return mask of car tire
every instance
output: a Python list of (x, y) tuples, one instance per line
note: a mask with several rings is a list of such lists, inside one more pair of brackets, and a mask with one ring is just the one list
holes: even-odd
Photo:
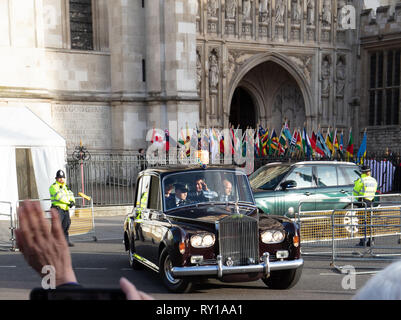
[(163, 283), (170, 292), (179, 293), (185, 293), (189, 292), (192, 288), (193, 284), (191, 281), (184, 279), (175, 279), (171, 273), (172, 264), (169, 253), (165, 247), (160, 255), (159, 262), (159, 270), (161, 279)]
[(134, 240), (132, 238), (130, 242), (129, 240), (129, 248), (128, 252), (129, 264), (131, 268), (135, 270), (139, 270), (143, 269), (143, 265), (134, 258), (135, 250)]
[(269, 277), (267, 278), (262, 278), (263, 282), (271, 289), (278, 289), (282, 290), (285, 289), (289, 289), (296, 285), (300, 278), (302, 272), (303, 266), (302, 266), (295, 269), (284, 270), (280, 270), (271, 272)]

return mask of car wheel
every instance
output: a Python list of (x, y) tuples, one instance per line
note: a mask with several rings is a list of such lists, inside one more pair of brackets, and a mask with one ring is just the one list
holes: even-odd
[(169, 291), (176, 293), (184, 293), (189, 292), (192, 288), (192, 282), (185, 279), (175, 279), (171, 272), (172, 266), (172, 262), (169, 254), (166, 248), (164, 248), (160, 256), (159, 263), (159, 270), (161, 278), (163, 283)]
[(135, 252), (134, 240), (133, 242), (132, 238), (130, 242), (129, 240), (129, 247), (128, 254), (130, 267), (135, 270), (139, 270), (143, 268), (143, 265), (134, 258)]
[(274, 289), (288, 289), (296, 285), (300, 278), (302, 271), (302, 266), (295, 269), (283, 270), (273, 271), (268, 278), (262, 278), (263, 281), (269, 288)]

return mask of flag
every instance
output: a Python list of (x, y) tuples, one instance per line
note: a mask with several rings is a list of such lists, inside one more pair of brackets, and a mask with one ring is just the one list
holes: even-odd
[(293, 147), (296, 145), (297, 141), (297, 130), (294, 130), (293, 134), (290, 141), (290, 146)]
[(224, 154), (224, 137), (223, 133), (221, 133), (219, 145), (220, 147), (220, 154)]
[(163, 144), (163, 138), (158, 131), (153, 128), (152, 134), (151, 143), (154, 144), (159, 147), (160, 146)]
[(234, 130), (233, 144), (234, 150), (234, 154), (236, 154), (241, 155), (243, 152), (243, 143), (244, 133), (241, 138), (240, 134), (240, 130), (238, 126), (237, 129)]
[(275, 131), (275, 129), (273, 129), (270, 139), (271, 140), (271, 144), (269, 150), (269, 155), (271, 155), (276, 152), (279, 148), (279, 140)]
[(284, 132), (284, 128), (282, 128), (279, 138), (278, 148), (279, 154), (280, 155), (284, 154), (287, 147), (287, 142), (286, 137)]
[(297, 131), (297, 138), (296, 145), (297, 149), (301, 151), (303, 148), (302, 140), (301, 135), (298, 129)]
[(169, 152), (170, 148), (169, 137), (169, 133), (168, 129), (165, 129), (165, 151), (168, 152)]
[(333, 145), (335, 149), (335, 150), (339, 150), (339, 144), (337, 134), (337, 129), (335, 130), (334, 139)]
[(255, 156), (259, 156), (261, 155), (260, 144), (259, 133), (257, 129), (256, 131), (256, 135), (254, 139)]
[(359, 149), (357, 155), (357, 163), (358, 165), (362, 165), (364, 161), (365, 158), (366, 160), (367, 144), (367, 135), (366, 130), (365, 130), (363, 138)]
[(339, 150), (341, 154), (342, 155), (344, 151), (343, 136), (343, 132), (342, 130), (340, 137)]
[(230, 130), (231, 142), (231, 154), (234, 155), (235, 151), (236, 139), (236, 135), (234, 129), (234, 128), (232, 125)]
[(350, 129), (348, 144), (346, 150), (346, 152), (348, 160), (351, 158), (353, 158), (354, 150), (353, 144), (352, 129)]
[(188, 159), (190, 156), (191, 139), (190, 132), (187, 124), (186, 126), (186, 139), (185, 143), (186, 149), (186, 155)]
[(304, 128), (303, 131), (302, 139), (303, 151), (307, 159), (311, 159), (312, 154), (313, 150), (312, 149), (311, 142), (306, 131), (306, 128)]
[(197, 129), (197, 136), (198, 146), (197, 150), (202, 150), (202, 136), (201, 131), (197, 126), (196, 131)]
[(326, 157), (329, 158), (331, 157), (331, 152), (327, 145), (326, 144), (322, 135), (320, 131), (318, 131), (317, 138), (317, 146), (321, 149), (322, 149)]
[(317, 145), (317, 136), (315, 132), (313, 131), (312, 130), (312, 135), (310, 140), (311, 146), (313, 152), (312, 153), (318, 154), (323, 157), (324, 157), (324, 153), (322, 149), (320, 149)]
[(185, 146), (185, 140), (182, 128), (180, 131), (180, 136), (178, 138), (178, 143), (184, 146)]
[(288, 144), (289, 146), (292, 139), (292, 136), (288, 126), (288, 124), (286, 120), (284, 127), (284, 135), (287, 141), (288, 141)]
[(325, 141), (325, 143), (327, 147), (330, 152), (330, 157), (333, 153), (334, 155), (333, 139), (330, 133), (330, 128), (329, 126), (327, 133)]
[(266, 156), (268, 153), (268, 149), (267, 145), (269, 134), (268, 135), (268, 130), (265, 130), (260, 124), (259, 129), (260, 146), (262, 155)]
[(310, 139), (312, 150), (316, 151), (316, 135), (314, 131), (312, 131), (311, 139)]
[(214, 164), (216, 163), (216, 159), (218, 155), (219, 151), (219, 142), (217, 134), (214, 128), (213, 129), (209, 129), (209, 145), (212, 163)]
[(323, 151), (325, 155), (327, 158), (331, 158), (331, 153), (330, 149), (329, 149), (324, 141), (324, 139), (320, 131), (318, 131), (317, 136), (317, 144), (320, 144), (320, 146), (319, 146)]

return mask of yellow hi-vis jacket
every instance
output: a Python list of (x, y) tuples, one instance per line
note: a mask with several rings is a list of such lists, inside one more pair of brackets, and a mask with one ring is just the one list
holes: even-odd
[[(134, 219), (138, 220), (142, 219), (142, 215), (141, 214), (143, 209), (147, 207), (148, 197), (148, 192), (144, 192), (141, 197), (140, 204), (139, 203), (140, 207), (138, 208), (137, 206), (136, 211), (136, 218)], [(138, 206), (138, 203), (137, 204)]]
[(376, 179), (372, 177), (365, 174), (362, 174), (360, 179), (356, 180), (354, 184), (353, 195), (356, 197), (362, 198), (371, 201), (374, 199), (377, 188), (377, 183)]
[(75, 204), (75, 199), (73, 193), (67, 188), (66, 184), (62, 184), (57, 181), (55, 181), (50, 187), (49, 189), (52, 205), (60, 208), (63, 210), (67, 210), (69, 209), (69, 205), (71, 201)]

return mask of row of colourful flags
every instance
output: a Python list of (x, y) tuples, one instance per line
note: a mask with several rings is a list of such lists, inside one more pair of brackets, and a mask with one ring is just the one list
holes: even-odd
[[(294, 129), (292, 135), (287, 123), (284, 124), (278, 136), (274, 128), (269, 136), (269, 129), (265, 129), (260, 125), (257, 133), (255, 137), (255, 156), (264, 157), (272, 155), (277, 156), (300, 156), (309, 159), (323, 158), (330, 159), (334, 159), (338, 157), (349, 160), (354, 158), (354, 145), (352, 129), (349, 130), (347, 146), (344, 143), (344, 131), (339, 132), (335, 127), (332, 131), (328, 128), (325, 138), (319, 128), (316, 133), (313, 129), (311, 136), (309, 136), (305, 127), (302, 129)], [(367, 134), (365, 129), (363, 138), (357, 154), (357, 163), (361, 164), (366, 155), (367, 147)]]
[[(218, 155), (225, 154), (225, 143), (224, 134), (229, 134), (231, 140), (230, 153), (233, 155), (241, 153), (245, 158), (247, 148), (246, 144), (251, 141), (254, 145), (254, 157), (279, 157), (281, 156), (311, 159), (334, 159), (339, 158), (348, 160), (353, 160), (354, 156), (354, 145), (352, 129), (349, 130), (347, 145), (344, 144), (344, 134), (343, 129), (340, 133), (336, 128), (332, 129), (329, 127), (324, 138), (319, 126), (319, 128), (316, 132), (313, 130), (311, 135), (308, 134), (305, 126), (302, 130), (298, 128), (291, 131), (286, 121), (279, 133), (274, 129), (270, 131), (264, 128), (260, 124), (258, 130), (243, 130), (236, 129), (232, 126), (229, 130), (219, 130), (214, 128), (206, 129), (181, 129), (178, 135), (177, 141), (171, 139), (168, 129), (164, 130), (164, 137), (154, 129), (152, 134), (151, 143), (162, 144), (165, 151), (169, 152), (170, 148), (171, 142), (182, 148), (185, 152), (186, 157), (190, 157), (191, 148), (197, 150), (205, 150), (209, 151), (213, 160)], [(357, 154), (357, 163), (361, 164), (363, 159), (366, 158), (367, 142), (367, 134), (365, 129), (363, 138)], [(253, 136), (246, 136), (249, 132), (253, 133)]]

